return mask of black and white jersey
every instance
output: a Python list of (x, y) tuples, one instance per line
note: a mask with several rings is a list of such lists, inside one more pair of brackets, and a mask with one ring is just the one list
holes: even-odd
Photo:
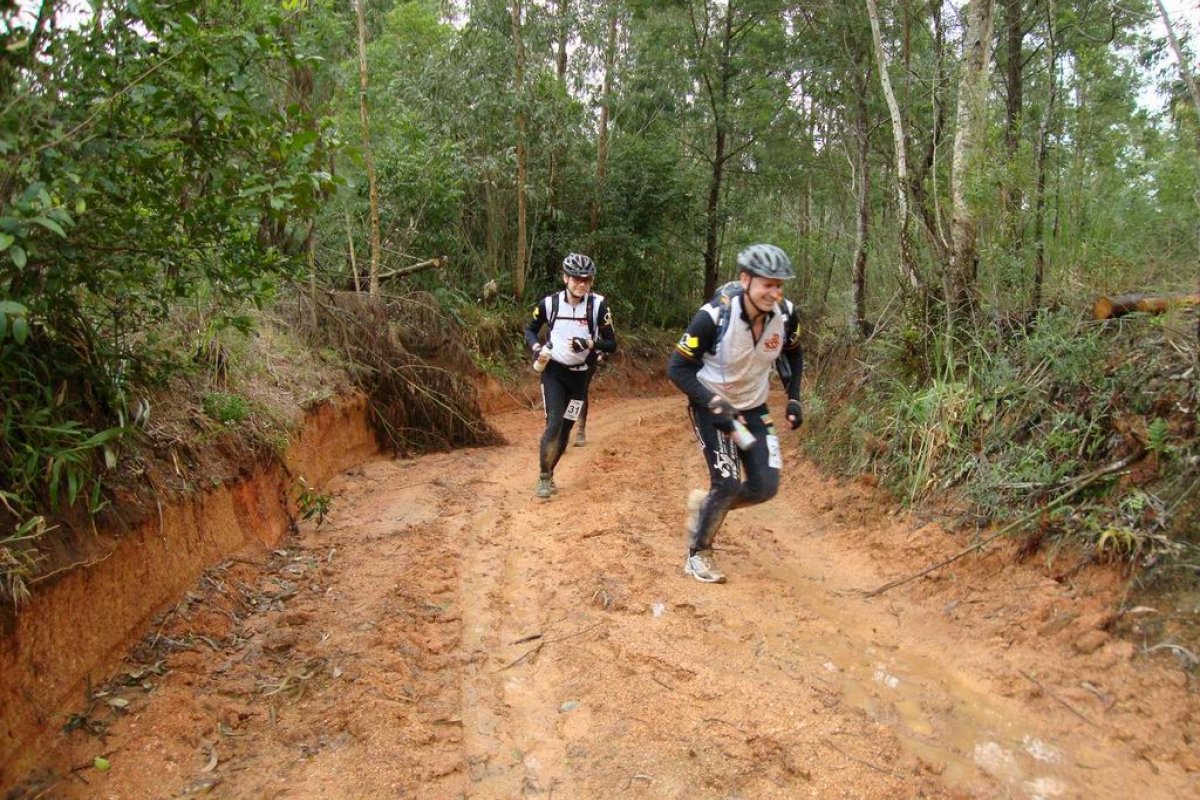
[[(701, 307), (675, 349), (688, 363), (700, 365), (693, 374), (710, 394), (718, 394), (740, 410), (754, 408), (766, 402), (769, 389), (769, 377), (777, 359), (785, 350), (798, 352), (799, 342), (795, 314), (787, 315), (779, 304), (766, 313), (761, 335), (755, 340), (749, 318), (743, 307), (743, 298), (740, 294), (729, 299), (729, 322), (723, 335), (718, 340), (721, 306), (711, 302)], [(705, 403), (707, 398), (693, 397), (698, 402)]]

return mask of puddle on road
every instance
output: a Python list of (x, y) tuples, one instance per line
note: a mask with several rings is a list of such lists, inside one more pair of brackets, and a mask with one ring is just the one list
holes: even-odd
[[(795, 588), (799, 599), (838, 632), (834, 637), (822, 630), (806, 636), (793, 624), (772, 625), (767, 619), (761, 631), (770, 639), (784, 640), (795, 653), (815, 657), (820, 667), (812, 680), (839, 688), (842, 701), (865, 712), (894, 731), (906, 750), (929, 764), (950, 786), (975, 787), (987, 779), (1007, 789), (1007, 796), (1036, 800), (1088, 796), (1083, 785), (1102, 779), (1110, 758), (1098, 751), (1076, 754), (1070, 760), (1033, 719), (1025, 718), (980, 686), (971, 685), (970, 678), (947, 670), (934, 656), (911, 650), (882, 650), (873, 643), (883, 638), (871, 629), (869, 620), (853, 617), (798, 567), (763, 558), (762, 566), (776, 579)], [(1090, 778), (1082, 776), (1077, 770), (1088, 769)]]

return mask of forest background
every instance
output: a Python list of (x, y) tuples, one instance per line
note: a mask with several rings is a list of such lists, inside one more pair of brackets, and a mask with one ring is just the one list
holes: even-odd
[[(939, 508), (976, 534), (1001, 523), (1050, 559), (1067, 542), (1094, 560), (1117, 560), (1141, 590), (1196, 587), (1200, 468), (1197, 320), (1188, 306), (1095, 322), (1089, 312), (1099, 295), (1200, 291), (1200, 105), (1191, 30), (1153, 0), (809, 0), (506, 0), (91, 0), (0, 1), (0, 594), (14, 607), (57, 565), (45, 557), (55, 532), (104, 513), (155, 452), (154, 420), (174, 405), (210, 422), (195, 438), (239, 437), (266, 454), (285, 447), (294, 409), (329, 396), (343, 375), (385, 402), (438, 400), (428, 413), (376, 414), (393, 446), (418, 449), (479, 440), (479, 429), (454, 409), (467, 379), (519, 380), (525, 367), (519, 330), (534, 299), (558, 285), (563, 254), (592, 254), (628, 352), (661, 360), (698, 305), (732, 274), (734, 253), (753, 241), (776, 242), (792, 256), (799, 277), (786, 288), (801, 312), (808, 356), (805, 451), (828, 468), (884, 486), (905, 502)], [(324, 513), (326, 499), (299, 485), (300, 505)], [(445, 339), (465, 349), (467, 362), (445, 361)]]

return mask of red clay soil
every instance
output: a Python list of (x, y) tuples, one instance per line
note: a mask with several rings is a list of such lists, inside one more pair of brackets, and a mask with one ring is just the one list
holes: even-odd
[(527, 407), (492, 418), (511, 445), (402, 460), (374, 459), (327, 483), (332, 515), (321, 527), (309, 521), (273, 551), (214, 567), (154, 627), (89, 710), (45, 752), (24, 796), (70, 798), (375, 798), (1176, 798), (1200, 796), (1199, 703), (1186, 674), (1165, 649), (1152, 654), (1107, 632), (1123, 588), (1118, 576), (1098, 567), (1016, 563), (1010, 546), (999, 546), (873, 599), (860, 592), (919, 570), (961, 548), (965, 541), (899, 511), (865, 486), (826, 478), (787, 445), (781, 494), (767, 505), (731, 513), (718, 540), (718, 563), (731, 576), (728, 585), (703, 585), (683, 576), (683, 497), (706, 478), (679, 397), (601, 398), (593, 411), (586, 448), (570, 448), (555, 476), (561, 490), (548, 502), (533, 497), (541, 414)]

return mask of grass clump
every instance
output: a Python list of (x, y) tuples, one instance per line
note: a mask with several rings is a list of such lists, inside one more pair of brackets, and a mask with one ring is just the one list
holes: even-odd
[(221, 392), (214, 392), (206, 395), (203, 399), (203, 408), (206, 414), (214, 420), (223, 424), (234, 424), (242, 422), (248, 419), (251, 413), (250, 407), (246, 399), (236, 394)]
[[(994, 323), (961, 338), (940, 331), (882, 333), (865, 346), (834, 341), (816, 364), (808, 452), (827, 467), (849, 474), (869, 472), (906, 503), (915, 504), (951, 492), (963, 505), (963, 518), (1004, 523), (1045, 505), (1046, 511), (1026, 534), (1030, 551), (1047, 542), (1072, 542), (1096, 560), (1119, 561), (1139, 570), (1140, 578), (1195, 551), (1200, 514), (1193, 497), (1200, 475), (1195, 341), (1191, 316), (1125, 318), (1102, 324), (1061, 312), (1044, 312), (1025, 325)], [(914, 345), (936, 356), (930, 361), (913, 358)], [(1090, 477), (1096, 478), (1066, 502), (1058, 502)], [(855, 365), (835, 370), (833, 363)]]

